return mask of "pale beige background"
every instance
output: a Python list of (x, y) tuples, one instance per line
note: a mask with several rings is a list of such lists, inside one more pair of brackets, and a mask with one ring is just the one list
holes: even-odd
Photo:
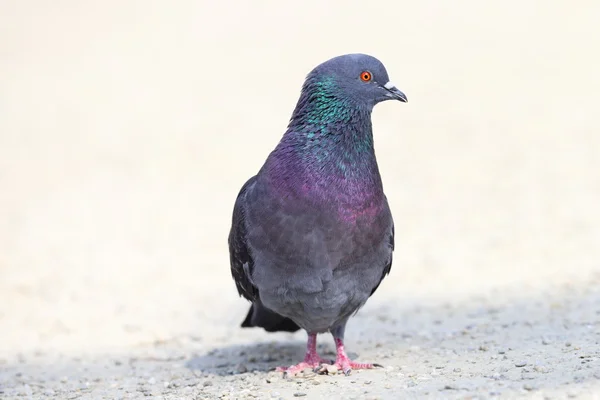
[(241, 2), (177, 1), (0, 1), (0, 353), (8, 366), (16, 356), (36, 353), (75, 356), (108, 352), (126, 352), (133, 346), (190, 335), (201, 336), (207, 349), (237, 337), (240, 342), (274, 338), (261, 332), (239, 332), (237, 326), (246, 311), (246, 303), (238, 298), (229, 274), (226, 241), (233, 202), (242, 183), (255, 172), (283, 133), (306, 72), (325, 59), (348, 52), (366, 52), (382, 59), (394, 83), (408, 95), (409, 104), (383, 103), (373, 114), (377, 156), (396, 224), (397, 252), (392, 273), (364, 312), (382, 306), (437, 304), (480, 296), (527, 302), (532, 295), (568, 283), (576, 293), (600, 274), (600, 80), (597, 73), (600, 60), (600, 3), (593, 1), (367, 1)]

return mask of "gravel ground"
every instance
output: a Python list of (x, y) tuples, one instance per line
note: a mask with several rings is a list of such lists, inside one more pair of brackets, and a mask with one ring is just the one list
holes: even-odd
[[(118, 399), (125, 398), (202, 399), (291, 398), (589, 399), (600, 398), (600, 140), (598, 54), (600, 2), (588, 0), (576, 3), (507, 0), (500, 3), (467, 0), (450, 4), (441, 0), (368, 2), (328, 1), (281, 2), (110, 0), (101, 2), (10, 0), (0, 2), (0, 398)], [(334, 55), (358, 51), (374, 54), (386, 64), (392, 79), (410, 100), (408, 104), (381, 104), (374, 112), (375, 144), (383, 180), (396, 224), (397, 249), (391, 274), (347, 328), (347, 350), (360, 360), (382, 363), (383, 369), (355, 372), (350, 376), (309, 374), (286, 381), (271, 369), (296, 362), (304, 355), (305, 336), (239, 329), (249, 304), (238, 298), (229, 270), (226, 242), (234, 199), (242, 183), (258, 168), (281, 135), (295, 104), (303, 77), (316, 64)], [(320, 352), (332, 355), (331, 337), (319, 337)]]
[[(542, 399), (597, 398), (596, 391), (600, 390), (600, 281), (596, 279), (585, 286), (557, 288), (528, 300), (497, 301), (500, 292), (489, 298), (474, 298), (464, 303), (405, 308), (394, 305), (393, 300), (362, 310), (351, 325), (350, 342), (360, 359), (380, 361), (385, 368), (371, 371), (356, 371), (347, 377), (339, 374), (317, 375), (309, 371), (292, 379), (285, 379), (273, 370), (275, 366), (290, 364), (302, 356), (304, 347), (302, 334), (278, 335), (276, 341), (265, 335), (237, 333), (221, 338), (219, 345), (204, 342), (203, 338), (185, 335), (120, 353), (79, 356), (53, 355), (42, 352), (19, 355), (17, 362), (2, 361), (0, 382), (3, 398), (61, 398), (70, 399), (123, 398), (270, 399), (290, 399), (295, 397), (364, 399), (423, 398), (476, 399), (481, 398), (537, 398)], [(321, 354), (333, 356), (333, 347), (323, 340)]]

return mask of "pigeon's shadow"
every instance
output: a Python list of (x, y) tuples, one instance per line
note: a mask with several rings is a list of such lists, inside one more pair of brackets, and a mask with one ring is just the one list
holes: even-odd
[(213, 349), (205, 354), (194, 357), (188, 361), (187, 367), (191, 369), (199, 370), (221, 376), (239, 374), (254, 371), (259, 371), (264, 372), (274, 370), (276, 367), (292, 363), (294, 359), (301, 359), (305, 350), (305, 346), (299, 342), (278, 343), (268, 342), (248, 345), (236, 345), (218, 348)]
[[(247, 345), (235, 345), (213, 349), (205, 354), (193, 357), (186, 364), (187, 368), (221, 376), (241, 374), (254, 371), (263, 372), (273, 371), (280, 366), (288, 366), (297, 363), (303, 359), (306, 349), (306, 343), (299, 341), (289, 341), (287, 342), (264, 342)], [(332, 349), (326, 346), (319, 346), (319, 352), (323, 357), (334, 359), (335, 355)]]

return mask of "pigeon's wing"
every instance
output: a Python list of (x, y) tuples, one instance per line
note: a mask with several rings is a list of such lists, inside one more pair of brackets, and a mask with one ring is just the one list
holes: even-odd
[(253, 283), (251, 279), (254, 263), (247, 244), (247, 229), (245, 216), (246, 202), (246, 195), (255, 185), (256, 175), (247, 181), (242, 187), (239, 193), (235, 203), (232, 220), (232, 225), (228, 241), (229, 245), (231, 273), (237, 287), (239, 294), (249, 300), (254, 301), (258, 299), (258, 289)]
[(395, 248), (394, 231), (394, 225), (392, 221), (390, 236), (389, 234), (389, 260), (386, 264), (382, 273), (381, 278), (374, 288), (372, 290), (369, 297), (373, 295), (385, 277), (390, 273), (392, 265), (394, 246)]
[(254, 188), (256, 177), (252, 177), (244, 184), (239, 193), (234, 208), (231, 229), (228, 242), (229, 242), (231, 273), (237, 287), (239, 294), (252, 302), (250, 309), (241, 326), (246, 328), (251, 327), (261, 327), (270, 332), (282, 331), (295, 332), (301, 328), (290, 319), (282, 316), (264, 307), (260, 301), (258, 289), (251, 278), (255, 266), (248, 244), (248, 232), (246, 215), (248, 206), (247, 194)]

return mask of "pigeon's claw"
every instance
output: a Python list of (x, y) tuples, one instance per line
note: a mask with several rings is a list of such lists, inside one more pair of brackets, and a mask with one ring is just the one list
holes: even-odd
[(371, 369), (376, 368), (381, 366), (379, 364), (367, 363), (359, 363), (349, 360), (346, 356), (346, 358), (342, 360), (338, 359), (334, 365), (347, 376), (351, 375), (352, 370), (365, 369)]
[(276, 368), (276, 372), (282, 372), (284, 377), (292, 377), (305, 370), (305, 369), (309, 369), (314, 372), (318, 372), (322, 369), (324, 364), (330, 365), (332, 364), (332, 360), (323, 359), (317, 356), (317, 359), (309, 360), (305, 359), (304, 361), (292, 366), (286, 367), (280, 367)]
[(350, 360), (345, 351), (343, 340), (339, 338), (334, 339), (336, 343), (337, 355), (336, 360), (334, 365), (347, 376), (351, 374), (352, 370), (380, 368), (383, 367), (379, 364), (373, 363), (358, 363)]

